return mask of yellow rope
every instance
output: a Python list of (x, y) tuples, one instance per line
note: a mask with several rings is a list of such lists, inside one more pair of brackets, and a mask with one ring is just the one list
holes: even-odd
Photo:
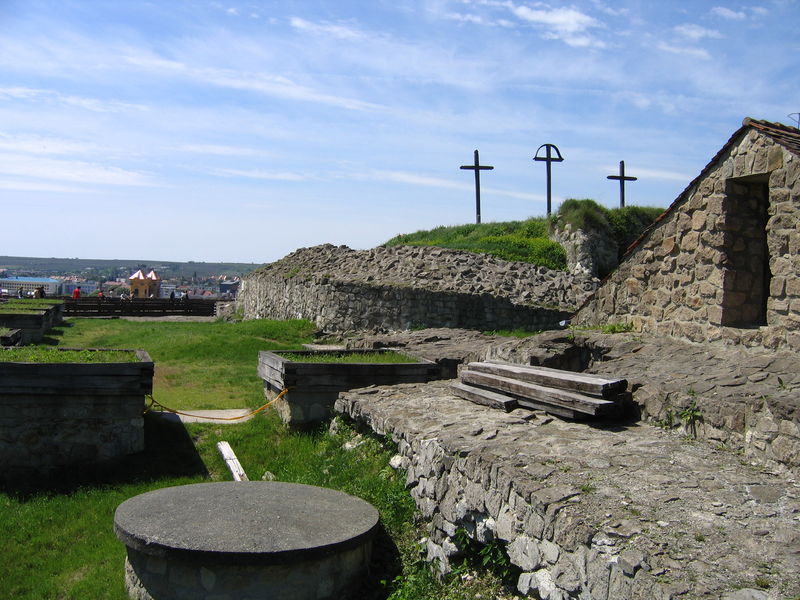
[(154, 405), (160, 408), (164, 411), (180, 415), (203, 419), (228, 421), (244, 419), (257, 414), (263, 411), (286, 394), (290, 388), (284, 388), (276, 397), (260, 407), (244, 415), (233, 417), (214, 417), (199, 415), (183, 412), (169, 408), (156, 401), (152, 395), (146, 396), (150, 399), (150, 403), (145, 409), (143, 414), (149, 413)]

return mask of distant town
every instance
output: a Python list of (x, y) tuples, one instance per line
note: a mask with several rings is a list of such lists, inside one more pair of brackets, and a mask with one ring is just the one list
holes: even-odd
[[(0, 256), (0, 295), (29, 297), (41, 294), (52, 297), (90, 297), (94, 296), (117, 297), (198, 297), (230, 299), (236, 296), (242, 276), (262, 265), (253, 263), (222, 263), (124, 260), (44, 258)], [(147, 296), (140, 296), (141, 286), (136, 286), (136, 280), (144, 279), (150, 282), (158, 281), (158, 285), (149, 287)]]

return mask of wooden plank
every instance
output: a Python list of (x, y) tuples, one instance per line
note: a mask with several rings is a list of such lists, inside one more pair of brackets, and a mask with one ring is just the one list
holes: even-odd
[(489, 390), (463, 384), (464, 383), (456, 382), (450, 385), (450, 389), (453, 394), (474, 403), (484, 405), (493, 408), (498, 408), (508, 413), (518, 407), (517, 400), (508, 396)]
[(528, 399), (519, 398), (517, 400), (519, 407), (534, 410), (539, 410), (561, 417), (572, 419), (577, 419), (585, 415), (569, 409)]
[(231, 447), (227, 441), (221, 441), (217, 443), (217, 447), (230, 471), (235, 481), (249, 481), (247, 476), (239, 461)]
[(468, 365), (469, 370), (509, 377), (545, 386), (568, 390), (572, 390), (604, 398), (610, 398), (619, 393), (624, 392), (627, 387), (627, 379), (608, 379), (589, 374), (549, 368), (523, 365), (517, 365), (495, 362), (475, 362)]
[(595, 416), (607, 414), (616, 410), (616, 405), (613, 401), (596, 398), (575, 392), (550, 388), (527, 382), (491, 374), (468, 370), (462, 371), (461, 378), (462, 382), (477, 385), (510, 393), (516, 396), (569, 409), (575, 411)]

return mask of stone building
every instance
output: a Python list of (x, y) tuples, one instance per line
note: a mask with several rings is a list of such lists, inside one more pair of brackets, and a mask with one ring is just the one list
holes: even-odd
[(650, 228), (629, 248), (617, 270), (610, 274), (578, 311), (573, 322), (580, 324), (619, 322), (631, 325), (635, 331), (648, 332), (699, 342), (718, 342), (775, 348), (800, 348), (800, 171), (800, 129), (748, 118), (702, 171)]

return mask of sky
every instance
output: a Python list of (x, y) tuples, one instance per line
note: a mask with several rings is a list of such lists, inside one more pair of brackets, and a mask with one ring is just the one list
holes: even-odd
[(0, 0), (0, 255), (263, 263), (277, 260), (296, 249), (326, 243), (369, 249), (400, 233), (475, 222), (474, 175), (458, 167), (471, 164), (477, 148), (482, 164), (495, 167), (481, 173), (481, 221), (519, 220), (546, 214), (546, 164), (532, 160), (543, 143), (555, 144), (565, 160), (552, 165), (553, 211), (565, 198), (591, 198), (610, 208), (619, 205), (619, 183), (607, 179), (625, 160), (626, 174), (639, 179), (626, 185), (626, 204), (668, 207), (748, 117), (794, 125), (789, 115), (800, 111), (800, 0), (712, 1), (578, 0), (568, 3), (515, 0), (250, 0)]

